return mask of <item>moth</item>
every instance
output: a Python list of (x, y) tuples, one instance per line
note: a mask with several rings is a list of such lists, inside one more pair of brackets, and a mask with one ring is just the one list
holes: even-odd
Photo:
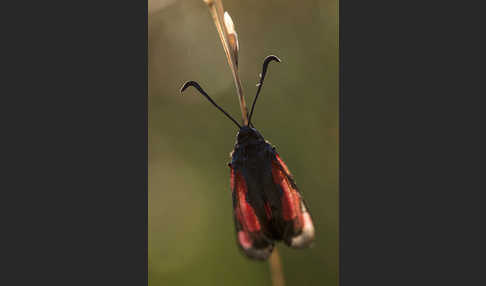
[(275, 147), (260, 134), (251, 122), (255, 104), (261, 91), (269, 63), (273, 61), (281, 62), (279, 58), (273, 55), (267, 56), (264, 60), (256, 94), (250, 112), (248, 116), (237, 71), (238, 42), (233, 23), (227, 12), (220, 18), (222, 7), (218, 8), (212, 1), (207, 1), (214, 5), (208, 4), (215, 20), (235, 81), (242, 111), (243, 123), (239, 123), (213, 100), (196, 81), (188, 81), (182, 86), (181, 93), (191, 86), (195, 88), (238, 127), (238, 131), (234, 148), (230, 155), (232, 160), (228, 165), (230, 169), (230, 185), (232, 196), (234, 223), (236, 228), (236, 240), (239, 247), (249, 258), (260, 260), (266, 260), (271, 254), (276, 242), (282, 241), (291, 248), (304, 248), (310, 246), (314, 239), (315, 233), (313, 222), (306, 203), (299, 190), (289, 169), (279, 155)]

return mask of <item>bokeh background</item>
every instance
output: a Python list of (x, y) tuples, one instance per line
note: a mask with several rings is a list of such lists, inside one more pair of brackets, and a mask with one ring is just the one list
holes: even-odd
[[(149, 78), (149, 285), (271, 285), (268, 264), (249, 260), (240, 253), (236, 246), (229, 181), (229, 154), (235, 143), (236, 127), (193, 89), (188, 89), (182, 97), (178, 90), (186, 80), (198, 81), (213, 99), (237, 119), (241, 118), (233, 81), (217, 32), (206, 5), (200, 0), (149, 0), (148, 46)], [(283, 62), (270, 65), (253, 120), (256, 127), (277, 149), (293, 173), (297, 183), (307, 201), (316, 226), (316, 239), (313, 249), (295, 250), (279, 245), (287, 285), (338, 285), (338, 42), (338, 0), (302, 1), (223, 0), (223, 5), (232, 17), (239, 37), (239, 67), (246, 99), (249, 106), (256, 91), (256, 86), (263, 59), (270, 54), (276, 54)]]

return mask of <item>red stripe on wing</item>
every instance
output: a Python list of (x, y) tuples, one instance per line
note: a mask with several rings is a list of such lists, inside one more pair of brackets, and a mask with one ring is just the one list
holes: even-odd
[(273, 249), (273, 241), (269, 240), (262, 232), (262, 226), (252, 206), (247, 202), (246, 198), (248, 191), (246, 181), (240, 172), (232, 168), (231, 169), (231, 186), (234, 205), (234, 214), (238, 245), (248, 257), (255, 259), (264, 260), (268, 258)]
[[(294, 229), (297, 230), (302, 227), (303, 220), (300, 207), (300, 196), (296, 190), (292, 186), (286, 174), (284, 173), (285, 171), (284, 165), (280, 165), (278, 161), (272, 161), (272, 174), (275, 185), (276, 184), (280, 187), (283, 192), (282, 199), (282, 211), (283, 219), (287, 221), (294, 220)], [(277, 156), (277, 160), (279, 159)]]
[(282, 191), (282, 216), (284, 220), (293, 223), (293, 233), (286, 233), (284, 239), (287, 244), (295, 248), (301, 248), (308, 247), (314, 239), (315, 232), (311, 217), (299, 192), (293, 181), (291, 174), (288, 168), (281, 158), (276, 153), (276, 158), (272, 163), (272, 174), (274, 183), (278, 185)]
[(270, 202), (265, 202), (264, 206), (265, 210), (265, 212), (267, 219), (271, 220), (270, 219), (272, 218), (272, 212), (271, 207), (269, 203)]
[(234, 169), (230, 167), (230, 184), (231, 192), (233, 193), (235, 183), (234, 182), (235, 179), (234, 174)]
[(258, 231), (262, 228), (259, 221), (252, 206), (247, 202), (246, 198), (247, 192), (247, 188), (246, 183), (242, 175), (238, 172), (233, 170), (234, 176), (234, 189), (238, 198), (237, 216), (245, 231), (254, 232)]
[(277, 153), (276, 155), (275, 153), (276, 157), (276, 158), (278, 162), (283, 169), (289, 177), (290, 175), (291, 177), (291, 174), (287, 166), (284, 162)]

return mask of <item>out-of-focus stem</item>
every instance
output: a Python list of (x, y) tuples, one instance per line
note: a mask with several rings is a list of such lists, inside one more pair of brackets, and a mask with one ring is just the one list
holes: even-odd
[(269, 259), (269, 264), (271, 273), (272, 285), (273, 286), (283, 286), (285, 285), (285, 281), (280, 257), (277, 248), (275, 248)]

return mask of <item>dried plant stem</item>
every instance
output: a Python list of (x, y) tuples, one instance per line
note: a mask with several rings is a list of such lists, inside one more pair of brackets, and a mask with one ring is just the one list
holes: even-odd
[(234, 52), (230, 49), (228, 41), (228, 32), (225, 27), (223, 17), (224, 11), (223, 6), (221, 0), (203, 0), (208, 6), (212, 17), (216, 27), (226, 55), (228, 63), (232, 72), (233, 77), (238, 97), (244, 125), (248, 125), (248, 112), (245, 101), (243, 93), (242, 85), (239, 77), (238, 70), (236, 63), (236, 56)]
[(283, 270), (280, 257), (277, 248), (275, 248), (272, 254), (269, 259), (269, 265), (271, 273), (272, 285), (273, 286), (283, 286), (285, 285), (285, 281), (283, 273)]

